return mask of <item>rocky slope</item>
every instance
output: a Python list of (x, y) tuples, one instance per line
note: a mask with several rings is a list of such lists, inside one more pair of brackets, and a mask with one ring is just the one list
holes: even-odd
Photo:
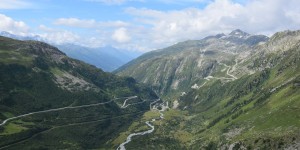
[[(19, 41), (4, 37), (0, 37), (0, 126), (0, 149), (79, 149), (114, 148), (118, 147), (109, 141), (114, 138), (129, 125), (132, 120), (140, 117), (144, 111), (149, 110), (149, 105), (156, 97), (155, 93), (145, 86), (137, 84), (135, 79), (119, 77), (103, 71), (85, 63), (68, 57), (56, 48), (45, 43), (33, 41)], [(128, 107), (122, 108), (123, 103), (129, 98), (125, 97), (130, 97), (127, 103)]]
[[(240, 30), (233, 30), (229, 35), (221, 34), (207, 37), (201, 40), (185, 41), (163, 49), (147, 53), (116, 70), (115, 73), (122, 76), (130, 76), (143, 83), (149, 84), (162, 95), (170, 95), (175, 93), (186, 92), (191, 88), (199, 88), (200, 84), (203, 83), (203, 79), (210, 76), (223, 77), (224, 82), (231, 79), (233, 77), (227, 74), (228, 67), (240, 62), (245, 58), (250, 55), (254, 47), (268, 40), (268, 37), (261, 35), (251, 35)], [(234, 73), (234, 76), (239, 77), (252, 72), (248, 68), (244, 68), (240, 71)], [(230, 72), (236, 69), (235, 68), (231, 68)]]

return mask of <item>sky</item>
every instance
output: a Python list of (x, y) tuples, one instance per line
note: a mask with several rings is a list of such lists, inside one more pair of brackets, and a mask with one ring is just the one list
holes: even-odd
[(16, 35), (29, 36), (38, 35), (50, 43), (59, 44), (70, 43), (90, 47), (95, 47), (112, 46), (116, 48), (134, 51), (146, 52), (157, 49), (163, 48), (185, 40), (197, 40), (210, 35), (214, 35), (220, 33), (228, 33), (235, 29), (240, 29), (251, 34), (262, 34), (270, 36), (276, 32), (286, 30), (300, 30), (300, 0), (0, 0), (0, 31), (6, 31)]

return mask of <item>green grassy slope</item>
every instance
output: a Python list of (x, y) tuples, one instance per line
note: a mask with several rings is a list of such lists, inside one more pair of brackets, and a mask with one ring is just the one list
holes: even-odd
[[(192, 148), (200, 147), (229, 147), (230, 143), (237, 147), (276, 149), (281, 149), (297, 143), (300, 139), (300, 94), (299, 80), (300, 76), (300, 52), (299, 41), (295, 41), (296, 45), (288, 46), (288, 50), (266, 53), (265, 52), (263, 58), (268, 58), (268, 60), (263, 60), (254, 56), (253, 62), (263, 61), (271, 67), (257, 72), (253, 75), (245, 76), (237, 80), (224, 84), (217, 81), (203, 87), (198, 90), (192, 91), (185, 96), (181, 98), (182, 106), (183, 109), (186, 105), (191, 115), (195, 115), (193, 119), (187, 122), (189, 125), (185, 128), (190, 128), (195, 135), (196, 140), (191, 142)], [(258, 65), (254, 67), (261, 68), (263, 64)], [(269, 42), (275, 42), (274, 40)]]
[[(256, 71), (252, 74), (246, 74), (233, 81), (223, 82), (218, 79), (210, 79), (202, 88), (189, 90), (186, 95), (179, 97), (179, 109), (170, 109), (165, 112), (165, 118), (157, 122), (155, 132), (139, 138), (135, 138), (132, 142), (127, 145), (131, 148), (136, 147), (146, 147), (150, 149), (286, 149), (299, 149), (300, 136), (300, 50), (299, 31), (288, 31), (275, 34), (266, 44), (258, 45), (250, 57), (246, 58), (244, 62), (237, 65), (237, 68), (246, 67)], [(143, 125), (143, 120), (138, 123), (130, 125), (135, 126)]]
[[(150, 89), (142, 85), (137, 84), (134, 79), (119, 77), (102, 71), (93, 66), (84, 63), (80, 61), (68, 58), (65, 54), (61, 52), (56, 48), (44, 43), (31, 41), (21, 41), (0, 37), (0, 122), (8, 118), (32, 112), (64, 107), (71, 106), (77, 106), (105, 102), (118, 97), (124, 97), (136, 95), (140, 101), (147, 100), (146, 102), (131, 106), (125, 109), (120, 109), (120, 104), (113, 102), (97, 106), (73, 109), (69, 109), (52, 112), (31, 115), (26, 117), (15, 119), (0, 127), (0, 148), (11, 149), (92, 149), (98, 148), (113, 149), (114, 145), (109, 142), (110, 139), (116, 138), (119, 132), (123, 131), (135, 118), (139, 118), (143, 112), (149, 109), (149, 103), (157, 97)], [(125, 97), (119, 101), (125, 100)]]

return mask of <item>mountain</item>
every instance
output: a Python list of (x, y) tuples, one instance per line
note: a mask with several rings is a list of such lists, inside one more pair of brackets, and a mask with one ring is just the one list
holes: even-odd
[(300, 106), (300, 48), (300, 31), (285, 31), (274, 34), (265, 44), (254, 47), (253, 53), (246, 58), (241, 62), (235, 65), (236, 69), (231, 72), (233, 74), (238, 74), (240, 68), (247, 67), (254, 72), (251, 74), (247, 74), (229, 82), (223, 83), (219, 80), (215, 78), (208, 80), (204, 86), (198, 89), (194, 89), (186, 93), (186, 95), (182, 96), (178, 102), (181, 109), (187, 110), (194, 115), (192, 119), (186, 122), (187, 126), (191, 127), (195, 135), (194, 139), (202, 138), (194, 141), (191, 145), (192, 149), (199, 147), (221, 148), (228, 149), (232, 148), (241, 149), (299, 149), (300, 135), (300, 124), (299, 120)]
[[(181, 87), (186, 92), (177, 91), (179, 96), (168, 99), (170, 93), (164, 93), (166, 103), (169, 103), (170, 108), (164, 112), (164, 119), (160, 120), (154, 133), (147, 135), (142, 138), (137, 138), (128, 144), (127, 148), (143, 147), (145, 149), (300, 149), (300, 81), (300, 31), (287, 31), (279, 32), (268, 38), (261, 36), (252, 36), (237, 29), (228, 35), (221, 34), (216, 36), (211, 36), (199, 41), (188, 41), (160, 50), (146, 54), (140, 57), (121, 68), (119, 74), (126, 74), (127, 70), (131, 71), (133, 77), (143, 77), (145, 76), (139, 69), (146, 66), (144, 72), (150, 73), (146, 68), (153, 69), (149, 60), (153, 61), (158, 71), (152, 74), (163, 73), (168, 74), (170, 69), (173, 68), (175, 73), (165, 79), (160, 81), (163, 85), (165, 80), (172, 80), (184, 61), (194, 60), (185, 64), (183, 71), (190, 67), (192, 74), (188, 74), (181, 79), (194, 77), (196, 73), (200, 74), (194, 85), (190, 83)], [(207, 63), (211, 61), (211, 66), (206, 69), (197, 69), (207, 65), (201, 63), (200, 67), (194, 64), (199, 64), (197, 58)], [(198, 49), (202, 51), (203, 55), (193, 52)], [(250, 39), (255, 42), (245, 42)], [(133, 65), (138, 69), (132, 69)], [(225, 44), (223, 42), (233, 46), (232, 47)], [(128, 128), (129, 132), (133, 129)], [(148, 85), (154, 85), (149, 82)]]
[[(238, 29), (233, 31), (229, 35), (221, 34), (207, 37), (201, 40), (191, 40), (179, 43), (169, 47), (147, 53), (123, 66), (116, 70), (114, 73), (123, 76), (130, 76), (136, 79), (137, 81), (151, 85), (156, 90), (163, 95), (167, 94), (172, 95), (182, 92), (186, 92), (191, 88), (197, 88), (199, 83), (205, 78), (211, 76), (225, 76), (222, 80), (231, 80), (232, 76), (227, 74), (228, 66), (232, 65), (250, 55), (256, 45), (266, 42), (269, 38), (262, 35), (251, 35)], [(239, 77), (252, 71), (247, 68), (243, 68), (242, 71), (234, 75)]]
[[(139, 84), (131, 77), (116, 76), (74, 59), (68, 57), (56, 48), (42, 42), (28, 41), (20, 41), (2, 37), (0, 39), (0, 149), (173, 149), (277, 149), (300, 149), (300, 31), (285, 31), (276, 33), (269, 38), (262, 35), (252, 35), (239, 30), (235, 30), (228, 34), (221, 34), (207, 37), (201, 40), (185, 41), (172, 46), (145, 54), (117, 70), (119, 75), (136, 75), (137, 79), (147, 84)], [(157, 96), (158, 91), (162, 99)]]
[(125, 64), (131, 60), (132, 60), (140, 55), (140, 53), (131, 51), (117, 49), (109, 46), (96, 48), (90, 48), (76, 45), (72, 44), (64, 44), (62, 45), (57, 45), (58, 48), (69, 56), (73, 58), (78, 59), (93, 65), (104, 70), (104, 71), (108, 71), (110, 72)]
[(0, 141), (0, 149), (110, 149), (114, 149), (118, 146), (110, 140), (117, 137), (119, 133), (125, 131), (134, 120), (140, 118), (145, 111), (149, 110), (149, 104), (157, 98), (156, 94), (149, 88), (136, 82), (133, 78), (119, 77), (109, 73), (103, 72), (102, 70), (78, 60), (70, 58), (55, 47), (42, 42), (32, 41), (24, 41), (16, 40), (0, 36)]
[[(70, 57), (86, 62), (104, 70), (104, 71), (111, 72), (130, 61), (137, 57), (141, 55), (142, 54), (138, 52), (119, 49), (109, 46), (104, 47), (92, 48), (77, 45), (68, 43), (67, 44), (63, 44), (55, 45), (57, 47), (62, 51), (68, 55)], [(27, 40), (46, 42), (48, 40), (46, 40), (41, 37), (37, 35), (33, 36), (21, 36), (9, 33), (10, 32), (3, 31), (1, 33), (0, 31), (0, 36), (8, 37), (14, 39), (26, 41)]]

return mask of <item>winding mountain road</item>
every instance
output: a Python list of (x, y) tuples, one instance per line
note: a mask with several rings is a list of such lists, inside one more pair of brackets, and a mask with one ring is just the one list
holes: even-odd
[(161, 100), (160, 98), (155, 101), (151, 103), (150, 103), (149, 107), (150, 105), (150, 110), (153, 108), (151, 106), (157, 102)]
[[(149, 121), (144, 122), (152, 129), (150, 129), (148, 130), (143, 132), (133, 133), (128, 136), (126, 140), (126, 141), (121, 144), (120, 145), (117, 149), (118, 150), (126, 150), (125, 145), (132, 141), (132, 137), (135, 136), (139, 135), (143, 135), (151, 133), (155, 130), (155, 128), (151, 123), (150, 125)], [(154, 119), (150, 122), (154, 122), (156, 120)]]
[(239, 79), (237, 77), (232, 74), (230, 74), (230, 72), (235, 71), (236, 66), (238, 65), (238, 61), (236, 59), (235, 61), (235, 65), (231, 66), (229, 66), (226, 64), (218, 62), (218, 64), (223, 65), (228, 68), (226, 72), (226, 75), (231, 77), (232, 78), (220, 77), (214, 77), (210, 76), (210, 78), (222, 79), (229, 80), (234, 80)]
[(127, 101), (133, 99), (137, 98), (137, 96), (131, 96), (133, 97), (129, 97), (126, 99), (125, 100), (122, 106), (120, 107), (122, 108), (126, 108), (131, 105), (133, 104), (127, 104), (126, 106)]
[(227, 67), (229, 67), (226, 73), (229, 77), (230, 75), (234, 80), (238, 78), (237, 77), (229, 73), (230, 71), (234, 71), (236, 66), (237, 66), (238, 63), (236, 59), (235, 61), (235, 65), (231, 67), (229, 66)]
[(207, 82), (211, 80), (212, 79), (225, 80), (229, 80), (233, 81), (239, 78), (237, 78), (237, 77), (232, 74), (230, 74), (230, 72), (235, 70), (236, 66), (237, 64), (238, 66), (238, 63), (236, 59), (235, 61), (235, 65), (233, 66), (229, 66), (223, 63), (218, 62), (218, 64), (223, 65), (227, 68), (226, 75), (231, 77), (215, 77), (210, 75), (211, 73), (203, 79), (207, 80), (199, 86), (196, 84), (190, 88), (196, 89), (199, 89), (203, 87), (203, 86), (207, 84)]
[[(155, 129), (154, 125), (151, 124), (151, 122), (155, 122), (156, 120), (157, 119), (153, 119), (150, 121), (146, 121), (145, 123), (150, 129), (146, 131), (134, 133), (131, 133), (127, 138), (125, 142), (121, 143), (117, 149), (118, 150), (126, 150), (125, 145), (132, 141), (132, 137), (137, 136), (141, 136), (143, 135), (152, 133)], [(217, 79), (235, 80), (238, 78), (232, 74), (230, 74), (230, 72), (235, 70), (235, 66), (238, 64), (236, 59), (235, 62), (236, 62), (234, 66), (229, 66), (225, 64), (221, 63), (218, 63), (223, 65), (228, 68), (227, 69), (226, 74), (232, 78), (220, 77), (219, 78), (217, 77), (209, 76), (203, 79), (207, 80), (199, 87), (199, 88), (203, 87), (209, 80), (214, 78)], [(166, 110), (166, 109), (170, 107), (168, 107), (168, 102), (165, 106), (164, 102), (159, 104), (158, 104), (161, 108), (161, 110), (158, 109), (157, 105), (154, 104), (161, 100), (162, 99), (157, 99), (157, 100), (151, 103), (150, 104), (150, 110), (158, 110), (160, 114), (160, 119), (158, 120), (164, 119), (164, 115), (162, 112)], [(124, 107), (128, 105), (126, 105), (127, 101), (134, 98), (135, 97), (132, 97), (125, 100), (122, 107), (124, 108)], [(155, 106), (152, 106), (153, 105)]]
[[(139, 97), (137, 96), (131, 96), (129, 97), (124, 97), (116, 98), (106, 102), (91, 104), (76, 106), (70, 106), (59, 108), (52, 109), (40, 111), (33, 112), (17, 116), (9, 118), (3, 121), (0, 125), (0, 126), (4, 126), (7, 122), (24, 117), (36, 114), (59, 111), (67, 109), (74, 109), (81, 108), (90, 107), (107, 104), (112, 102), (115, 100), (119, 99), (126, 98), (123, 104), (120, 108), (124, 109), (130, 106), (146, 102), (148, 100), (142, 100), (144, 101), (128, 104), (128, 100), (133, 99)], [(106, 120), (111, 119), (115, 119), (120, 118), (127, 115), (138, 114), (143, 112), (137, 112), (130, 114), (126, 114), (110, 118), (103, 118), (98, 120), (94, 120), (85, 122), (73, 123), (65, 125), (57, 126), (38, 133), (33, 135), (28, 138), (21, 140), (16, 143), (9, 144), (2, 147), (0, 149), (4, 149), (13, 145), (21, 143), (27, 141), (27, 140), (35, 137), (46, 132), (48, 132), (55, 129), (68, 126), (81, 125), (89, 123), (97, 122)], [(153, 132), (155, 128), (153, 127), (155, 126), (150, 123), (156, 121), (155, 119), (150, 120), (152, 121), (147, 121), (145, 122), (151, 129), (148, 130), (143, 132), (130, 134), (127, 139), (120, 148), (123, 150), (123, 146), (125, 150), (125, 144), (129, 143), (130, 142), (132, 137), (138, 135), (143, 135), (148, 134)], [(159, 99), (155, 101), (151, 103), (150, 102), (150, 107), (154, 104), (160, 100), (161, 99)], [(161, 111), (163, 110), (159, 110), (160, 112), (160, 118), (163, 119), (163, 114)]]
[(18, 119), (24, 117), (36, 114), (40, 114), (43, 113), (59, 111), (69, 109), (75, 109), (80, 108), (91, 107), (95, 106), (102, 105), (110, 103), (115, 100), (123, 98), (127, 98), (128, 99), (134, 97), (138, 97), (136, 96), (132, 96), (130, 97), (126, 97), (116, 98), (106, 102), (90, 104), (77, 106), (70, 106), (59, 108), (52, 109), (40, 111), (33, 112), (17, 116), (9, 118), (3, 121), (0, 125), (1, 126), (5, 125), (8, 122), (12, 120)]
[(21, 140), (15, 143), (8, 144), (3, 146), (4, 147), (0, 147), (0, 150), (5, 149), (14, 145), (16, 145), (27, 141), (38, 136), (39, 135), (49, 132), (56, 129), (70, 126), (82, 125), (87, 124), (99, 122), (109, 120), (115, 119), (119, 119), (123, 117), (131, 115), (135, 115), (140, 114), (145, 112), (142, 111), (140, 112), (136, 112), (128, 114), (121, 115), (113, 117), (106, 118), (102, 118), (97, 120), (93, 120), (84, 122), (73, 123), (62, 125), (56, 126), (45, 130), (37, 133), (27, 138)]
[[(127, 138), (125, 142), (121, 143), (117, 149), (118, 150), (126, 150), (125, 145), (132, 141), (132, 137), (137, 136), (139, 136), (152, 133), (155, 129), (154, 125), (153, 125), (149, 122), (155, 122), (156, 120), (157, 119), (153, 119), (150, 121), (146, 121), (145, 123), (149, 128), (150, 126), (150, 129), (146, 131), (134, 133), (130, 134)], [(165, 107), (164, 102), (158, 105), (162, 106), (161, 107), (161, 110), (157, 109), (158, 108), (154, 106), (153, 105), (152, 110), (158, 110), (160, 114), (160, 118), (159, 120), (164, 118), (164, 114), (162, 112), (166, 110), (168, 107), (169, 109), (168, 102)], [(161, 100), (159, 99), (151, 103), (150, 102), (150, 107), (151, 109), (151, 105)]]

